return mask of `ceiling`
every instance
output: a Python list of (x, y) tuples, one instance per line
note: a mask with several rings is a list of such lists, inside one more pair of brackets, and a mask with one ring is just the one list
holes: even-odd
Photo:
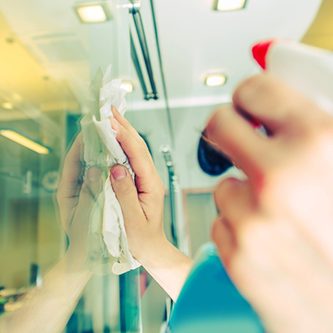
[[(19, 37), (15, 34), (2, 14), (0, 12), (0, 51), (1, 55), (0, 68), (1, 77), (0, 84), (0, 108), (3, 103), (10, 103), (12, 109), (8, 115), (13, 116), (14, 113), (19, 113), (21, 108), (28, 103), (39, 107), (44, 111), (55, 108), (59, 109), (78, 110), (78, 104), (71, 91), (68, 86), (68, 84), (64, 79), (58, 80), (51, 77), (44, 66), (37, 60), (21, 42)], [(4, 111), (1, 115), (4, 116)]]
[[(232, 91), (240, 80), (256, 72), (257, 68), (250, 56), (251, 45), (260, 40), (270, 38), (289, 38), (299, 40), (307, 30), (315, 16), (321, 2), (320, 0), (269, 0), (249, 0), (245, 10), (223, 13), (211, 10), (212, 0), (170, 0), (168, 1), (156, 1), (157, 12), (167, 83), (172, 106), (182, 106), (212, 104), (217, 104), (229, 99)], [(202, 74), (213, 69), (220, 69), (226, 72), (229, 77), (227, 84), (222, 88), (207, 88), (202, 83)]]
[[(126, 77), (135, 77), (134, 71), (129, 61), (127, 24), (129, 19), (126, 8), (122, 5), (126, 4), (126, 0), (107, 1), (113, 12), (113, 21), (99, 25), (81, 25), (73, 11), (74, 1), (62, 0), (53, 1), (39, 0), (22, 1), (18, 0), (0, 0), (0, 50), (3, 60), (0, 65), (2, 76), (2, 95), (15, 92), (43, 111), (61, 109), (77, 110), (79, 104), (83, 109), (87, 103), (87, 92), (89, 88), (90, 74), (100, 67), (106, 67), (107, 63), (112, 63), (116, 75)], [(215, 12), (211, 10), (211, 0), (170, 0), (166, 1), (155, 0), (162, 52), (171, 106), (176, 107), (188, 107), (194, 105), (209, 105), (228, 101), (232, 90), (239, 81), (257, 70), (249, 54), (250, 46), (258, 40), (274, 37), (300, 39), (304, 35), (316, 14), (321, 0), (269, 0), (249, 0), (245, 10), (227, 13)], [(142, 11), (151, 55), (160, 93), (161, 87), (149, 5), (149, 1), (142, 0)], [(216, 69), (226, 71), (229, 80), (223, 88), (207, 88), (202, 83), (202, 78), (205, 72)], [(328, 11), (324, 10), (326, 24), (321, 21), (313, 27), (313, 32), (307, 34), (307, 41), (313, 43), (330, 40), (327, 34)], [(143, 102), (141, 92), (138, 85), (131, 104), (133, 109), (159, 108), (165, 105), (159, 101)], [(331, 1), (326, 1), (326, 6), (332, 10)], [(9, 37), (14, 43), (8, 43)]]
[[(21, 96), (20, 101), (25, 107), (27, 103), (33, 106), (40, 111), (65, 111), (80, 112), (88, 103), (87, 93), (90, 85), (90, 74), (95, 63), (105, 67), (105, 63), (117, 58), (118, 54), (114, 54), (114, 49), (103, 43), (103, 37), (109, 40), (111, 45), (115, 44), (113, 38), (116, 33), (114, 28), (116, 19), (112, 22), (103, 25), (85, 26), (80, 23), (73, 10), (74, 1), (60, 0), (56, 1), (34, 0), (27, 2), (19, 0), (8, 1), (0, 0), (0, 47), (1, 61), (0, 68), (2, 75), (0, 86), (2, 99), (11, 100), (13, 93)], [(16, 107), (10, 114), (15, 118), (21, 109), (19, 101), (12, 100)], [(0, 116), (2, 120), (6, 115), (2, 112)], [(96, 40), (96, 36), (102, 37)]]

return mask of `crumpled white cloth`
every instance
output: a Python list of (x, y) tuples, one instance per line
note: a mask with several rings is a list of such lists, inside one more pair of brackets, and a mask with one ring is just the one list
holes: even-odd
[[(123, 115), (126, 110), (125, 90), (121, 88), (121, 80), (112, 80), (111, 73), (111, 66), (109, 66), (103, 77), (102, 87), (100, 89), (100, 111), (99, 109), (100, 121), (94, 115), (92, 119), (98, 134), (105, 148), (104, 153), (108, 168), (116, 164), (121, 164), (127, 167), (134, 179), (134, 174), (127, 158), (116, 138), (116, 132), (112, 129), (110, 120), (113, 116), (111, 111), (112, 105)], [(110, 255), (115, 258), (112, 268), (113, 273), (118, 274), (122, 274), (128, 271), (139, 267), (140, 263), (134, 259), (129, 250), (122, 211), (112, 187), (108, 176), (104, 186), (104, 202), (102, 224), (102, 233), (105, 244)], [(89, 145), (89, 142), (85, 143)]]

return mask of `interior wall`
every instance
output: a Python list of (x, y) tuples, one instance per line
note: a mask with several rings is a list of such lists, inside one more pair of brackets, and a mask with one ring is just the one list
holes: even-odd
[(184, 197), (184, 209), (186, 222), (188, 225), (188, 229), (190, 234), (191, 244), (191, 252), (194, 258), (202, 245), (206, 243), (211, 241), (211, 227), (213, 223), (217, 216), (217, 212), (212, 192), (208, 191), (197, 192), (193, 191), (184, 191), (183, 195)]
[[(205, 126), (211, 114), (220, 106), (213, 105), (194, 107), (182, 108), (175, 108), (171, 110), (175, 136), (175, 143), (173, 151), (173, 156), (175, 164), (176, 172), (178, 174), (181, 188), (185, 189), (196, 188), (207, 188), (214, 187), (217, 182), (222, 178), (222, 176), (214, 177), (206, 175), (200, 168), (197, 159), (197, 147), (201, 133)], [(156, 110), (127, 111), (129, 112), (125, 115), (138, 131), (146, 135), (148, 139), (152, 149), (156, 166), (165, 184), (167, 185), (167, 173), (165, 164), (159, 148), (166, 143), (170, 145), (170, 138), (167, 125), (167, 118), (164, 110), (160, 109)], [(233, 173), (238, 173), (234, 170), (230, 170), (228, 174)]]

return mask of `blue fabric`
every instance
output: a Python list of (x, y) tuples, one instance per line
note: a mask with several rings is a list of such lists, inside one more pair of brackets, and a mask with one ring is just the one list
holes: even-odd
[(258, 317), (247, 301), (242, 297), (229, 278), (217, 254), (213, 244), (207, 244), (201, 250), (192, 271), (189, 276), (173, 309), (168, 327), (168, 331), (174, 333), (260, 333), (265, 332)]

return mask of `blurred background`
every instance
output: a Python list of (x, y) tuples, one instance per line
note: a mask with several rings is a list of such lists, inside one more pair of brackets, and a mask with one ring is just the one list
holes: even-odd
[[(241, 80), (260, 71), (250, 56), (251, 47), (255, 42), (269, 38), (291, 39), (333, 50), (333, 2), (329, 0), (167, 0), (111, 0), (107, 1), (41, 0), (0, 0), (0, 318), (20, 309), (22, 297), (34, 287), (42, 286), (45, 274), (56, 264), (66, 251), (67, 241), (60, 222), (55, 196), (64, 157), (80, 128), (80, 120), (91, 108), (90, 83), (99, 69), (104, 70), (111, 63), (114, 78), (120, 79), (127, 92), (128, 110), (126, 116), (148, 143), (156, 166), (166, 186), (165, 227), (170, 238), (192, 257), (201, 245), (209, 241), (210, 225), (216, 213), (211, 193), (216, 182), (227, 173), (210, 176), (200, 168), (197, 157), (198, 143), (207, 118), (219, 106), (230, 103), (233, 90)], [(159, 333), (168, 315), (168, 302), (165, 294), (141, 268), (119, 277), (108, 274), (99, 274), (92, 277), (72, 309), (63, 332), (140, 332)], [(227, 174), (238, 172), (231, 168)]]

